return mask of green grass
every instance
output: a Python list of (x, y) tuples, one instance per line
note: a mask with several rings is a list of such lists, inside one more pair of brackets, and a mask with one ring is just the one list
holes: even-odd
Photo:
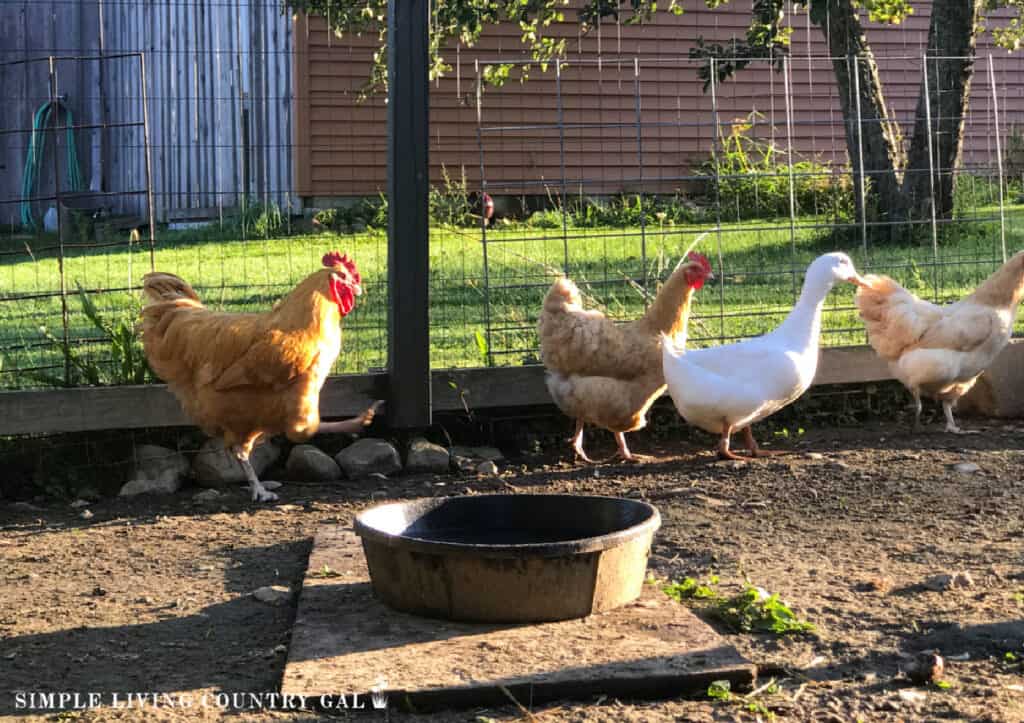
[[(802, 217), (791, 227), (789, 220), (757, 220), (726, 224), (717, 233), (708, 225), (613, 228), (569, 228), (565, 239), (560, 228), (499, 227), (488, 231), (486, 276), (480, 229), (434, 228), (431, 239), (431, 357), (434, 368), (518, 364), (536, 360), (535, 318), (545, 291), (568, 257), (568, 272), (595, 304), (615, 319), (633, 319), (643, 313), (646, 292), (652, 295), (698, 232), (712, 230), (698, 248), (712, 259), (719, 279), (698, 294), (691, 340), (700, 346), (760, 334), (773, 328), (793, 306), (805, 266), (818, 254), (836, 249), (849, 252), (861, 270), (889, 273), (923, 297), (948, 300), (965, 294), (999, 265), (999, 223), (966, 219), (940, 230), (939, 267), (934, 266), (929, 228), (923, 245), (887, 246), (870, 238), (866, 254), (861, 247), (859, 227), (849, 230), (842, 241), (828, 232), (829, 219)], [(154, 253), (153, 268), (176, 273), (192, 283), (210, 306), (235, 311), (262, 311), (318, 266), (323, 252), (337, 248), (355, 257), (367, 292), (344, 324), (344, 348), (335, 370), (339, 373), (362, 372), (386, 364), (387, 335), (386, 238), (381, 230), (341, 236), (329, 232), (250, 240), (227, 238), (216, 231), (161, 232)], [(63, 336), (58, 263), (53, 239), (0, 236), (0, 389), (47, 386), (40, 375), (63, 375), (63, 354), (39, 329), (43, 325), (56, 337)], [(77, 282), (91, 293), (101, 314), (111, 320), (138, 313), (138, 280), (151, 268), (148, 242), (130, 246), (126, 243), (99, 248), (69, 248), (65, 257), (65, 286), (72, 293)], [(852, 308), (853, 286), (843, 285), (830, 296), (825, 317), (824, 344), (862, 343), (864, 336)], [(99, 340), (75, 293), (67, 294), (69, 335), (78, 353), (101, 363), (109, 357), (109, 344)], [(1024, 246), (1024, 207), (1011, 207), (1007, 214), (1007, 246), (1010, 253)], [(974, 218), (999, 214), (995, 207), (977, 208)]]

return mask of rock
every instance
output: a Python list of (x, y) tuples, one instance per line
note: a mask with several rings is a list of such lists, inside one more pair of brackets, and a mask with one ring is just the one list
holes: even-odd
[(953, 465), (953, 469), (960, 474), (969, 475), (975, 474), (979, 472), (981, 468), (976, 464), (972, 462), (963, 462)]
[(449, 471), (451, 460), (448, 450), (440, 445), (434, 444), (422, 438), (416, 438), (411, 441), (409, 446), (406, 463), (406, 469), (411, 472), (422, 472), (445, 473)]
[(140, 445), (135, 452), (135, 466), (131, 479), (120, 489), (119, 496), (132, 496), (140, 494), (173, 494), (180, 489), (189, 471), (189, 463), (183, 454), (175, 450), (155, 445)]
[(898, 695), (901, 700), (908, 703), (916, 705), (925, 702), (927, 698), (926, 694), (920, 691), (919, 691), (909, 689), (899, 690)]
[(79, 517), (83, 520), (88, 520), (93, 519), (94, 515), (90, 510), (86, 509), (79, 514)]
[(286, 468), (289, 479), (313, 482), (327, 482), (341, 479), (342, 473), (338, 463), (330, 456), (313, 445), (305, 444), (296, 446), (291, 450), (286, 463)]
[[(247, 481), (244, 471), (233, 454), (224, 449), (222, 439), (210, 439), (203, 445), (193, 461), (192, 472), (198, 483), (205, 487), (221, 487), (231, 484), (243, 483)], [(272, 441), (255, 447), (250, 456), (250, 462), (258, 476), (280, 456), (280, 450)]]
[(808, 458), (812, 460), (821, 460), (825, 459), (824, 454), (817, 452), (811, 452), (807, 454)]
[(504, 459), (503, 454), (497, 448), (486, 446), (475, 447), (463, 446), (453, 446), (450, 454), (454, 457), (461, 457), (495, 461), (500, 461)]
[(928, 579), (923, 583), (924, 587), (930, 590), (940, 592), (956, 589), (961, 589), (973, 587), (974, 583), (973, 577), (966, 570), (954, 573), (947, 573), (936, 575)]
[(891, 577), (882, 575), (870, 578), (860, 583), (857, 587), (858, 591), (871, 592), (875, 592), (885, 594), (889, 592), (894, 586), (894, 582)]
[(401, 461), (398, 452), (395, 447), (385, 440), (373, 438), (364, 438), (357, 441), (337, 454), (335, 460), (349, 478), (359, 478), (374, 473), (387, 475), (402, 469)]
[(937, 682), (942, 679), (944, 672), (944, 659), (935, 651), (924, 651), (917, 655), (904, 671), (910, 680), (918, 685)]
[(254, 591), (252, 595), (257, 601), (276, 606), (286, 605), (291, 599), (291, 591), (289, 587), (285, 586), (264, 586)]
[(44, 509), (28, 502), (20, 501), (18, 502), (10, 503), (10, 508), (14, 510), (30, 512), (42, 511)]
[(87, 507), (90, 503), (89, 501), (82, 499), (76, 499), (74, 502), (70, 503), (70, 507), (77, 509)]
[(192, 496), (193, 501), (201, 503), (211, 502), (219, 498), (222, 494), (216, 489), (211, 488), (198, 492)]
[(493, 460), (486, 460), (478, 465), (476, 468), (478, 474), (486, 476), (496, 476), (499, 474), (499, 470), (496, 464)]
[(182, 484), (180, 480), (175, 478), (165, 478), (161, 480), (143, 479), (131, 480), (123, 485), (119, 492), (119, 496), (134, 496), (142, 494), (153, 494), (162, 495), (173, 494), (179, 490)]

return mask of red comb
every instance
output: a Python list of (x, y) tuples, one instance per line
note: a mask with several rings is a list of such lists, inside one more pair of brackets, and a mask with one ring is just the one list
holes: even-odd
[(336, 251), (331, 251), (323, 256), (322, 261), (324, 266), (330, 268), (338, 266), (344, 266), (348, 271), (354, 282), (358, 284), (361, 283), (361, 277), (355, 266), (354, 260), (348, 259), (347, 254), (343, 255)]
[(695, 251), (691, 251), (687, 256), (688, 260), (699, 264), (705, 274), (711, 273), (712, 269), (708, 259), (703, 255)]

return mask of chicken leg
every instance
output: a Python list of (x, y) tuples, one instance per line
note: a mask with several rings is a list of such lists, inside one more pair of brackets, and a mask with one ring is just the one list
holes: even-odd
[(743, 461), (747, 461), (747, 458), (741, 456), (730, 450), (730, 443), (732, 432), (732, 426), (727, 426), (722, 431), (718, 445), (718, 454), (721, 459), (727, 459)]
[(577, 419), (575, 431), (572, 437), (568, 440), (571, 444), (574, 450), (576, 455), (586, 462), (594, 464), (594, 460), (588, 457), (583, 448), (582, 444), (585, 422), (581, 419)]
[(329, 434), (340, 433), (356, 435), (362, 432), (364, 428), (372, 423), (377, 412), (383, 404), (383, 400), (376, 400), (368, 409), (358, 416), (345, 420), (334, 422), (322, 422), (321, 420), (317, 433), (324, 433)]
[(955, 404), (955, 400), (943, 400), (942, 403), (944, 412), (947, 422), (945, 431), (950, 433), (963, 435), (972, 434), (980, 434), (975, 430), (965, 430), (957, 425), (953, 416), (953, 407)]
[(920, 430), (920, 419), (922, 411), (922, 404), (919, 391), (912, 391), (915, 411), (912, 432), (917, 434)]
[(781, 455), (786, 453), (785, 450), (767, 450), (760, 448), (753, 436), (751, 427), (747, 426), (744, 430), (744, 443), (753, 458)]
[(240, 446), (235, 445), (232, 450), (244, 472), (249, 483), (253, 502), (271, 502), (279, 499), (277, 494), (269, 491), (262, 485), (256, 473), (249, 460), (249, 454)]

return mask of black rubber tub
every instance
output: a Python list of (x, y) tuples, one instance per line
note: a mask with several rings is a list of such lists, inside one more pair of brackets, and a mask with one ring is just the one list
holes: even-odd
[(661, 525), (657, 508), (643, 502), (623, 498), (564, 495), (481, 495), (428, 499), (382, 505), (362, 512), (355, 520), (355, 530), (362, 540), (374, 592), (387, 604), (399, 610), (425, 616), (465, 621), (494, 622), (529, 622), (571, 619), (618, 607), (637, 598), (641, 592), (653, 533)]

